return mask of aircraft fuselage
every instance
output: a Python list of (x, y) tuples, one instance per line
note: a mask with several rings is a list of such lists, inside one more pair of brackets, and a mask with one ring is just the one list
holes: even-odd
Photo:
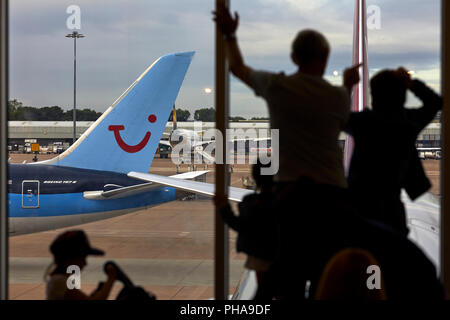
[(88, 191), (108, 191), (120, 188), (142, 184), (142, 182), (120, 173), (67, 167), (33, 164), (9, 164), (8, 196), (9, 198), (10, 236), (47, 230), (80, 224), (125, 214), (136, 210), (175, 200), (175, 190), (167, 187), (157, 186), (147, 191), (137, 194), (114, 199), (94, 200), (85, 198), (84, 193)]

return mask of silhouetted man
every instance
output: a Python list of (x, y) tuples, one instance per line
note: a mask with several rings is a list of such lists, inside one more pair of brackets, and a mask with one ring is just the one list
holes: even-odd
[[(358, 206), (359, 211), (364, 217), (384, 223), (405, 235), (408, 234), (405, 211), (401, 198), (401, 188), (405, 190), (413, 201), (428, 190), (431, 185), (425, 174), (415, 146), (418, 134), (430, 123), (442, 107), (442, 99), (422, 82), (418, 80), (411, 80), (410, 76), (402, 67), (397, 70), (385, 70), (380, 72), (372, 78), (371, 83), (372, 105), (374, 109), (351, 114), (346, 131), (354, 137), (355, 147), (351, 161), (348, 179), (349, 187)], [(406, 95), (408, 89), (423, 102), (423, 107), (416, 109), (405, 109)]]
[(329, 43), (322, 34), (313, 30), (304, 30), (299, 32), (292, 45), (291, 58), (298, 68), (297, 72), (291, 75), (254, 70), (245, 64), (239, 49), (235, 33), (238, 27), (239, 17), (236, 12), (235, 19), (223, 5), (215, 14), (214, 19), (225, 36), (227, 54), (231, 72), (248, 86), (254, 90), (255, 94), (264, 98), (268, 105), (271, 127), (280, 130), (279, 151), (279, 170), (274, 179), (277, 182), (289, 183), (297, 181), (300, 177), (308, 177), (316, 183), (332, 185), (343, 188), (347, 188), (343, 165), (342, 152), (338, 145), (338, 138), (346, 123), (350, 112), (350, 101), (349, 94), (354, 84), (359, 82), (358, 66), (346, 70), (344, 77), (344, 86), (340, 87), (333, 86), (323, 78), (330, 51)]
[(236, 13), (234, 19), (228, 10), (222, 5), (215, 14), (214, 19), (225, 37), (227, 54), (231, 72), (248, 86), (254, 90), (255, 94), (265, 99), (268, 105), (271, 127), (279, 130), (279, 170), (274, 179), (277, 202), (272, 208), (278, 220), (280, 240), (277, 262), (273, 265), (275, 278), (280, 279), (281, 287), (275, 295), (283, 298), (293, 296), (289, 287), (292, 285), (295, 292), (302, 292), (308, 271), (316, 265), (315, 245), (310, 239), (315, 231), (313, 223), (317, 221), (327, 222), (322, 219), (322, 209), (318, 209), (312, 204), (320, 197), (320, 202), (328, 202), (328, 197), (323, 195), (321, 186), (329, 190), (331, 195), (339, 194), (348, 187), (343, 166), (342, 152), (338, 143), (339, 134), (347, 123), (350, 112), (350, 93), (354, 84), (359, 82), (359, 65), (346, 70), (344, 74), (344, 86), (338, 87), (332, 85), (323, 78), (330, 53), (330, 45), (323, 35), (313, 30), (304, 30), (298, 33), (292, 44), (291, 59), (298, 68), (297, 72), (291, 75), (254, 70), (245, 64), (239, 49), (235, 33), (240, 19)]

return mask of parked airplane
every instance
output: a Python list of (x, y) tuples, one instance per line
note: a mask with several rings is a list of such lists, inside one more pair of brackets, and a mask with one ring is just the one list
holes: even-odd
[[(179, 156), (178, 162), (181, 164), (184, 163), (193, 164), (193, 170), (196, 171), (196, 164), (205, 163), (205, 171), (208, 164), (213, 164), (216, 160), (214, 156), (205, 150), (206, 147), (217, 142), (213, 139), (205, 140), (203, 137), (206, 131), (197, 131), (178, 128), (176, 114), (176, 110), (174, 105), (172, 112), (173, 114), (173, 127), (171, 133), (164, 133), (162, 134), (168, 136), (169, 140), (161, 140), (160, 144), (173, 148), (179, 146), (178, 150), (184, 150)], [(253, 138), (248, 137), (241, 138), (237, 137), (237, 138), (227, 140), (229, 144), (250, 142), (250, 153), (255, 155), (258, 154), (270, 154), (272, 149), (266, 147), (271, 144), (271, 137)], [(255, 147), (261, 145), (261, 147)], [(184, 151), (189, 151), (185, 153)]]
[(419, 154), (419, 158), (422, 159), (441, 159), (442, 157), (442, 149), (439, 147), (432, 148), (431, 146), (430, 148), (424, 147), (418, 147), (420, 148), (416, 148)]
[(169, 140), (161, 140), (160, 144), (173, 148), (179, 144), (183, 144), (185, 149), (190, 151), (188, 155), (182, 155), (179, 163), (184, 163), (186, 162), (191, 164), (198, 163), (202, 163), (199, 161), (195, 161), (196, 157), (200, 159), (204, 159), (207, 164), (211, 164), (215, 162), (215, 158), (208, 153), (204, 151), (204, 146), (214, 142), (214, 140), (202, 140), (203, 131), (198, 132), (191, 130), (178, 128), (177, 124), (176, 111), (175, 106), (173, 106), (172, 114), (173, 116), (173, 127), (171, 133), (164, 133), (162, 134), (168, 136)]
[[(153, 182), (145, 183), (126, 176), (131, 171), (148, 172), (167, 120), (193, 56), (194, 52), (173, 53), (161, 57), (146, 70), (69, 149), (51, 160), (28, 164), (9, 164), (9, 209), (10, 235), (16, 235), (36, 232), (85, 223), (128, 213), (136, 210), (175, 200), (175, 190)], [(173, 179), (188, 179), (204, 174), (204, 171), (175, 175)]]

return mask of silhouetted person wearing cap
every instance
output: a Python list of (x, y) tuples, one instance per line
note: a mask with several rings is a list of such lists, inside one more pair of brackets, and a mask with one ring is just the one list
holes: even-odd
[[(415, 147), (415, 143), (420, 132), (431, 122), (442, 107), (442, 101), (441, 97), (419, 80), (412, 80), (406, 69), (400, 68), (396, 70), (384, 70), (378, 73), (371, 79), (372, 109), (357, 113), (351, 114), (346, 131), (354, 137), (355, 145), (349, 170), (348, 183), (361, 214), (367, 218), (381, 222), (404, 235), (408, 234), (407, 222), (404, 206), (401, 200), (401, 190), (405, 189), (409, 197), (414, 200), (427, 191), (431, 185), (425, 173)], [(404, 109), (408, 89), (424, 104), (420, 109)]]
[(82, 230), (71, 230), (63, 233), (58, 236), (50, 246), (50, 250), (54, 257), (54, 263), (49, 268), (53, 267), (53, 270), (49, 270), (46, 276), (47, 285), (46, 290), (47, 300), (106, 300), (109, 295), (117, 276), (115, 268), (109, 266), (106, 270), (108, 277), (106, 282), (90, 295), (86, 294), (79, 289), (73, 288), (71, 290), (68, 282), (71, 272), (67, 273), (70, 266), (77, 266), (80, 271), (87, 265), (86, 261), (87, 255), (104, 255), (103, 251), (90, 246), (87, 236)]

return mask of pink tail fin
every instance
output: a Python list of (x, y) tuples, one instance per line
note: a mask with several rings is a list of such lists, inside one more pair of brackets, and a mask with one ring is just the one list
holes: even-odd
[[(364, 108), (368, 106), (368, 88), (369, 82), (368, 65), (367, 42), (367, 15), (366, 0), (355, 0), (354, 32), (353, 37), (353, 65), (363, 63), (360, 74), (361, 76), (361, 80), (359, 84), (354, 87), (352, 97), (352, 106), (351, 110), (354, 112), (358, 112), (363, 111)], [(348, 136), (346, 141), (344, 159), (346, 171), (348, 171), (353, 150), (354, 144), (353, 138)]]

